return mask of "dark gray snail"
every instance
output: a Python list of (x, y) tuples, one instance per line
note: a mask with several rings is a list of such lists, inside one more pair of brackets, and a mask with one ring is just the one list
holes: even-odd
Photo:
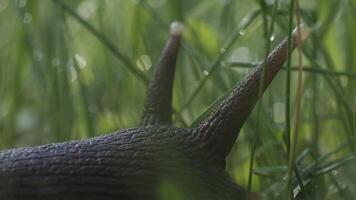
[[(253, 109), (259, 97), (260, 84), (263, 84), (262, 91), (266, 89), (280, 69), (288, 56), (288, 39), (282, 41), (268, 56), (265, 61), (250, 72), (220, 105), (215, 108), (212, 112), (195, 127), (189, 128), (179, 128), (172, 125), (172, 91), (175, 66), (183, 30), (183, 24), (176, 22), (171, 25), (171, 35), (163, 51), (154, 76), (150, 84), (141, 121), (138, 127), (118, 131), (108, 135), (81, 140), (8, 150), (0, 152), (0, 200), (28, 200), (32, 199), (53, 200), (57, 199), (76, 200), (105, 199), (109, 200), (130, 199), (157, 199), (158, 189), (161, 184), (168, 182), (184, 195), (184, 199), (214, 199), (218, 200), (227, 199), (246, 199), (247, 192), (232, 181), (225, 170), (225, 159), (238, 136), (238, 133)], [(293, 49), (305, 40), (309, 32), (299, 26), (302, 36), (297, 35), (299, 31), (295, 31), (291, 40)], [(262, 80), (263, 67), (266, 72)]]

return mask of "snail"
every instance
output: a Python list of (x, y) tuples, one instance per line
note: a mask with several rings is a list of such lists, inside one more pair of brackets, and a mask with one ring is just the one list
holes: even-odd
[[(227, 199), (246, 199), (247, 191), (234, 183), (225, 170), (225, 160), (235, 141), (241, 128), (253, 109), (259, 97), (260, 83), (262, 91), (265, 91), (288, 57), (288, 39), (283, 40), (267, 57), (265, 61), (252, 70), (210, 114), (195, 127), (187, 128), (180, 128), (172, 125), (172, 91), (175, 67), (184, 28), (183, 24), (175, 22), (171, 24), (171, 34), (162, 53), (155, 73), (148, 90), (141, 121), (137, 127), (117, 131), (107, 135), (80, 140), (0, 151), (0, 199), (7, 200), (28, 200), (32, 199), (53, 200), (57, 199), (76, 200), (104, 199), (111, 200), (126, 199), (131, 200), (144, 199), (148, 200), (159, 199), (159, 188), (165, 184), (173, 185), (176, 191), (180, 192), (183, 199), (214, 199), (218, 200)], [(301, 44), (308, 36), (308, 30), (302, 26), (298, 26), (292, 35), (292, 49)]]

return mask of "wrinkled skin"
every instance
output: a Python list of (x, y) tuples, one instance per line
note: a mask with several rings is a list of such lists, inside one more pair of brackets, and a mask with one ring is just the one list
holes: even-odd
[(190, 138), (191, 130), (171, 127), (151, 126), (134, 128), (121, 131), (105, 136), (79, 141), (75, 141), (7, 151), (1, 152), (0, 195), (1, 199), (124, 199), (156, 199), (157, 191), (160, 185), (168, 182), (192, 199), (230, 199), (237, 196), (240, 190), (232, 183), (224, 170), (213, 167), (208, 167), (212, 164), (198, 153), (206, 147), (195, 146)]
[[(23, 200), (38, 199), (49, 200), (62, 199), (71, 200), (106, 199), (110, 200), (127, 199), (137, 200), (144, 199), (149, 200), (160, 199), (160, 193), (166, 185), (170, 186), (185, 199), (198, 200), (202, 199), (215, 200), (246, 199), (247, 192), (232, 182), (230, 178), (225, 171), (225, 159), (238, 135), (238, 133), (257, 102), (263, 68), (265, 68), (265, 75), (262, 90), (265, 90), (282, 66), (287, 57), (288, 45), (286, 39), (273, 50), (264, 63), (254, 69), (213, 112), (196, 127), (190, 128), (176, 128), (171, 123), (172, 109), (171, 105), (174, 70), (181, 38), (181, 33), (172, 33), (163, 51), (154, 76), (149, 88), (142, 118), (139, 127), (118, 131), (108, 135), (76, 141), (15, 149), (0, 152), (0, 200)], [(292, 48), (299, 44), (294, 35)]]

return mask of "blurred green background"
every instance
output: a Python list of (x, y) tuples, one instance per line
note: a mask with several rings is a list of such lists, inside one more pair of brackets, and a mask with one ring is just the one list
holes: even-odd
[[(148, 0), (0, 0), (0, 149), (28, 146), (78, 139), (105, 134), (117, 130), (136, 126), (140, 119), (148, 80), (152, 76), (161, 50), (169, 34), (169, 23), (176, 20), (183, 21), (186, 27), (183, 44), (178, 61), (174, 89), (174, 124), (183, 127), (190, 126), (201, 119), (205, 110), (209, 109), (243, 78), (251, 67), (263, 60), (268, 52), (289, 34), (290, 1), (286, 0)], [(312, 34), (303, 47), (303, 74), (301, 110), (295, 162), (296, 170), (293, 179), (294, 195), (300, 199), (355, 199), (356, 191), (356, 165), (353, 154), (356, 143), (356, 0), (299, 0), (300, 10), (295, 11), (301, 18), (303, 23), (310, 27)], [(227, 161), (227, 169), (236, 182), (248, 188), (252, 147), (255, 146), (252, 186), (252, 191), (258, 191), (264, 199), (279, 199), (285, 191), (288, 168), (288, 156), (283, 135), (286, 125), (286, 96), (290, 97), (291, 122), (293, 126), (297, 74), (295, 70), (298, 63), (296, 51), (291, 61), (291, 94), (286, 93), (287, 80), (285, 71), (281, 71), (275, 79), (243, 129)]]

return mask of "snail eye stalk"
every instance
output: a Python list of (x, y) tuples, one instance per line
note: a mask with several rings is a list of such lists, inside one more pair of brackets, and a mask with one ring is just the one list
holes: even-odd
[[(264, 62), (252, 70), (217, 108), (210, 113), (210, 115), (199, 124), (196, 132), (200, 140), (210, 140), (206, 143), (212, 145), (208, 148), (214, 149), (218, 160), (223, 164), (225, 163), (225, 158), (230, 151), (237, 137), (240, 130), (253, 109), (259, 97), (259, 90), (262, 89), (262, 93), (265, 91), (285, 62), (288, 56), (288, 39), (285, 39), (271, 51)], [(300, 25), (294, 30), (292, 38), (292, 51), (308, 37), (309, 33), (308, 29), (304, 26)], [(264, 72), (264, 76), (262, 79), (262, 72)], [(298, 33), (302, 33), (299, 38)], [(259, 87), (261, 83), (263, 87)]]
[(176, 62), (180, 45), (180, 43), (184, 28), (183, 24), (179, 22), (172, 22), (170, 29), (170, 36), (167, 42), (165, 47), (162, 52), (156, 71), (152, 80), (150, 83), (146, 98), (142, 116), (141, 121), (141, 126), (158, 125), (170, 125), (172, 121), (172, 100), (173, 82), (175, 71)]

